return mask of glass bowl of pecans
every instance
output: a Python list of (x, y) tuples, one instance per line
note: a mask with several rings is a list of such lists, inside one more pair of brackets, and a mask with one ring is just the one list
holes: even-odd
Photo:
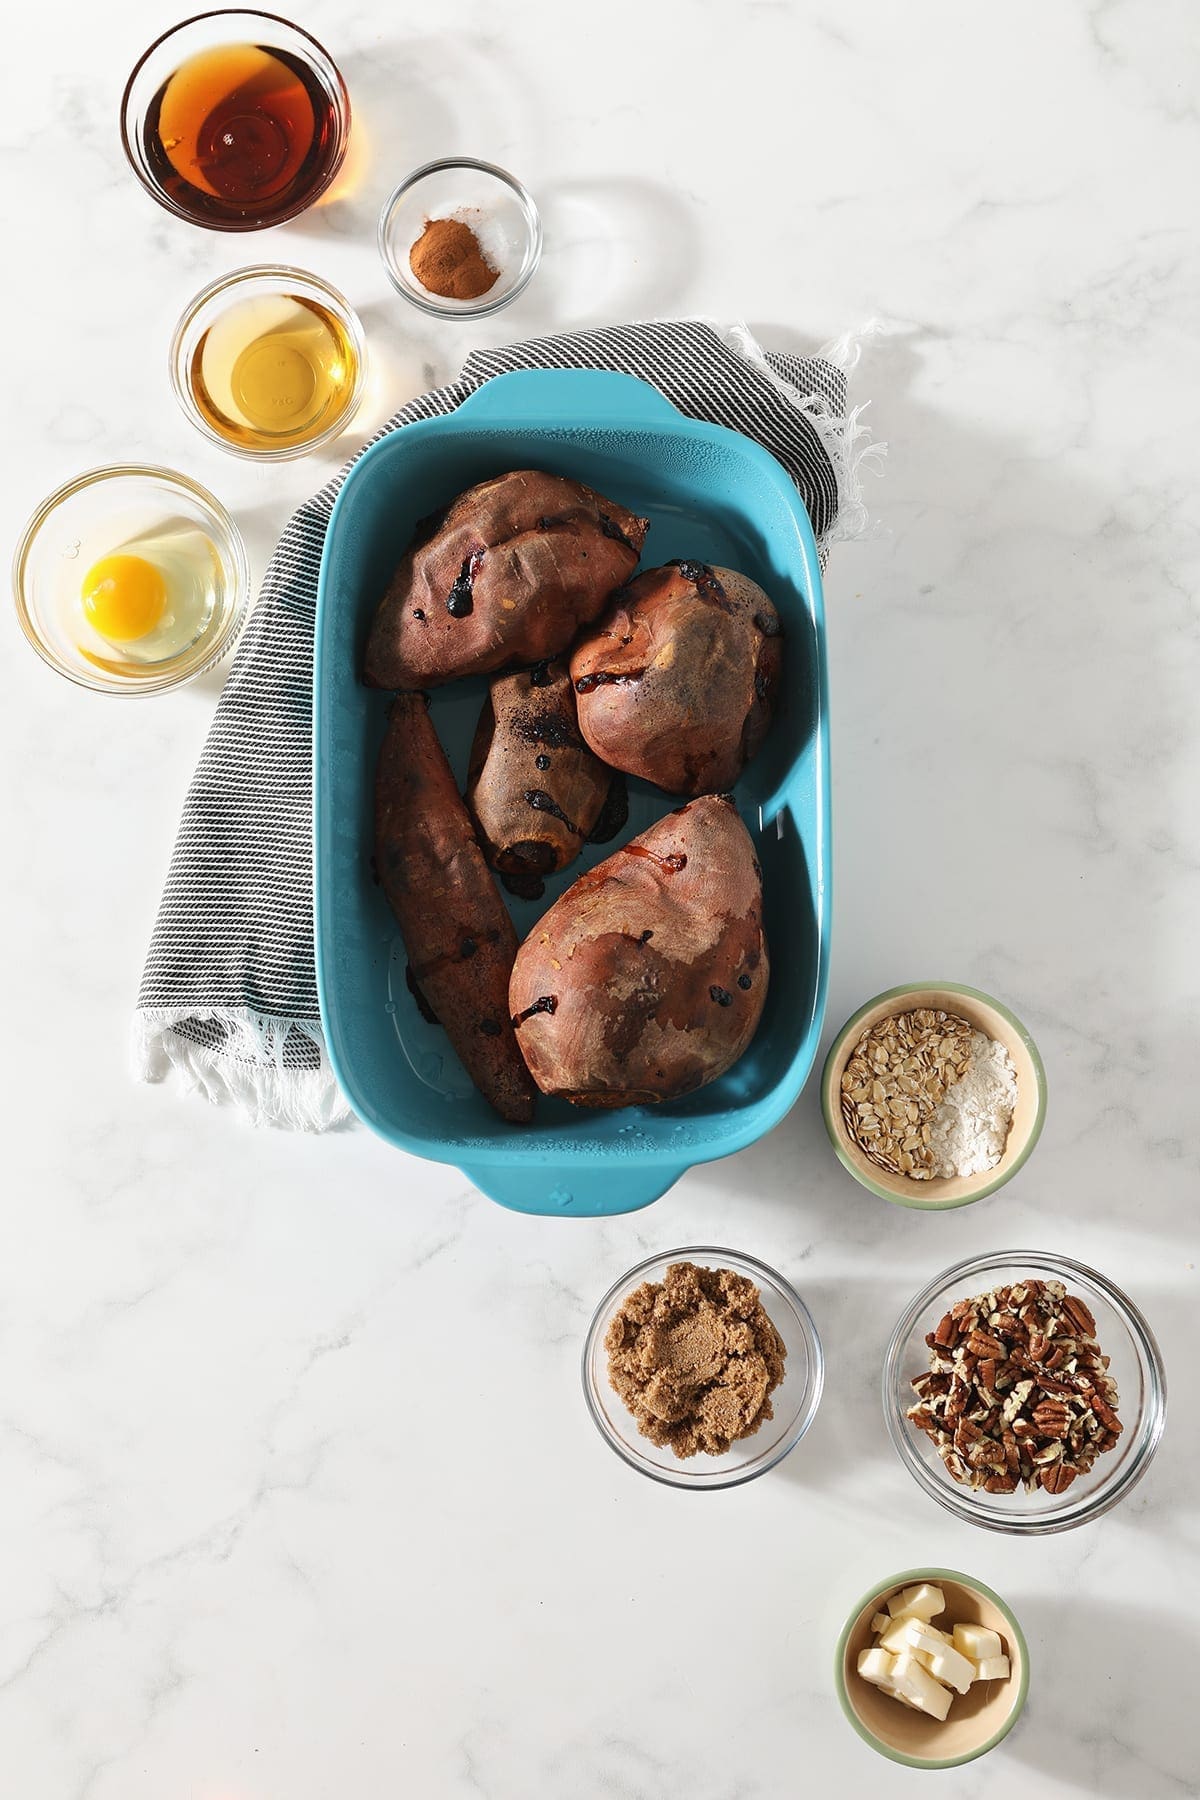
[(884, 1413), (893, 1446), (920, 1486), (940, 1504), (965, 1522), (1012, 1534), (1044, 1535), (1087, 1523), (1114, 1507), (1140, 1480), (1158, 1447), (1165, 1421), (1166, 1385), (1161, 1353), (1148, 1324), (1134, 1303), (1098, 1271), (1054, 1253), (1016, 1250), (1000, 1252), (954, 1265), (916, 1296), (897, 1324), (886, 1355), (883, 1382)]

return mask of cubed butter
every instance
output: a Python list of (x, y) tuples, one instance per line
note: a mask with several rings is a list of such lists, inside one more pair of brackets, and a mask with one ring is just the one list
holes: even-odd
[(952, 1698), (951, 1693), (923, 1667), (910, 1651), (897, 1658), (892, 1676), (897, 1695), (915, 1708), (942, 1721), (947, 1717)]
[(946, 1603), (942, 1590), (932, 1584), (920, 1583), (894, 1596), (887, 1602), (888, 1610), (893, 1618), (905, 1614), (930, 1620), (945, 1610)]
[(891, 1620), (886, 1630), (879, 1638), (880, 1646), (893, 1654), (899, 1654), (909, 1647), (907, 1636), (908, 1626), (914, 1622), (910, 1614), (901, 1614)]
[(928, 1670), (940, 1682), (965, 1694), (977, 1676), (977, 1665), (962, 1655), (951, 1645), (946, 1644), (929, 1654)]
[(953, 1646), (964, 1656), (977, 1663), (983, 1660), (999, 1656), (1004, 1652), (1000, 1635), (992, 1630), (976, 1624), (956, 1623), (953, 1628)]
[(921, 1619), (908, 1617), (905, 1622), (905, 1642), (908, 1647), (934, 1653), (953, 1646), (948, 1635), (935, 1626)]
[(871, 1629), (873, 1633), (878, 1634), (885, 1632), (888, 1628), (890, 1623), (890, 1616), (884, 1613), (876, 1613), (871, 1620)]
[(857, 1665), (859, 1675), (875, 1685), (890, 1689), (892, 1685), (892, 1674), (896, 1660), (894, 1656), (878, 1647), (873, 1647), (860, 1652)]
[(1007, 1655), (1000, 1655), (983, 1659), (976, 1665), (975, 1679), (981, 1681), (1008, 1679), (1010, 1675), (1010, 1663)]

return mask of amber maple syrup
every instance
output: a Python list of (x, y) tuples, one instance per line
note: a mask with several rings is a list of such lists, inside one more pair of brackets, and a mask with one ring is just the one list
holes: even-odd
[(359, 347), (346, 323), (333, 309), (312, 298), (280, 291), (247, 297), (230, 306), (197, 341), (188, 370), (188, 385), (194, 404), (207, 425), (229, 444), (245, 452), (285, 452), (300, 449), (344, 424), (357, 398), (360, 369)]
[(287, 50), (243, 43), (207, 49), (189, 58), (165, 81), (148, 108), (143, 129), (143, 145), (153, 179), (178, 208), (199, 222), (215, 226), (271, 225), (298, 212), (327, 185), (340, 150), (341, 124), (335, 103), (315, 69)]

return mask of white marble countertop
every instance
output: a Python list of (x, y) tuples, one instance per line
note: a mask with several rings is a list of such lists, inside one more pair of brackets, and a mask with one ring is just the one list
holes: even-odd
[[(366, 431), (477, 344), (575, 323), (693, 311), (748, 318), (768, 346), (811, 346), (875, 315), (894, 324), (859, 372), (874, 431), (891, 445), (873, 536), (837, 551), (828, 582), (834, 735), (836, 920), (828, 1032), (875, 990), (935, 970), (1004, 996), (1036, 1033), (1052, 1093), (1043, 1142), (1011, 1187), (974, 1209), (921, 1217), (875, 1202), (833, 1162), (811, 1084), (788, 1121), (754, 1150), (691, 1174), (645, 1214), (589, 1225), (506, 1215), (451, 1171), (399, 1156), (360, 1128), (313, 1140), (252, 1130), (234, 1113), (128, 1080), (127, 1019), (186, 780), (210, 719), (219, 677), (146, 705), (93, 698), (52, 677), (3, 623), (5, 1130), (0, 1306), (0, 1792), (27, 1800), (595, 1800), (756, 1800), (913, 1792), (919, 1776), (873, 1757), (844, 1724), (830, 1685), (831, 1650), (848, 1606), (873, 1579), (919, 1562), (960, 1566), (1000, 1590), (1025, 1622), (1034, 1664), (1026, 1717), (989, 1758), (937, 1780), (940, 1795), (1142, 1799), (1200, 1793), (1197, 1717), (1197, 997), (1200, 986), (1200, 637), (1196, 609), (1196, 36), (1188, 0), (1015, 1), (1005, 8), (614, 0), (601, 9), (453, 0), (422, 10), (313, 1), (301, 15), (344, 67), (358, 116), (349, 177), (336, 203), (261, 238), (196, 232), (153, 207), (124, 167), (115, 124), (124, 72), (171, 12), (142, 0), (101, 7), (27, 6), (18, 16), (0, 144), (5, 193), (4, 519), (9, 543), (38, 497), (77, 469), (132, 453), (191, 470), (235, 510), (258, 572), (289, 511), (341, 457), (257, 469), (204, 444), (174, 408), (164, 368), (170, 326), (192, 290), (239, 262), (285, 259), (326, 273), (363, 311), (376, 364)], [(1088, 1529), (1026, 1543), (955, 1524), (919, 1492), (888, 1448), (875, 1389), (886, 1334), (915, 1287), (963, 1255), (1017, 1243), (1073, 1252), (1125, 1284), (1157, 1329), (1174, 1389), (1166, 1439), (1150, 1475), (1124, 1506)], [(612, 1278), (646, 1252), (707, 1239), (755, 1253), (796, 1279), (825, 1337), (829, 1379), (817, 1424), (787, 1463), (746, 1489), (691, 1499), (638, 1478), (602, 1445), (583, 1408), (576, 1359), (591, 1307)], [(460, 150), (514, 167), (545, 208), (544, 267), (521, 303), (472, 331), (440, 327), (391, 294), (372, 246), (378, 204), (408, 166)]]

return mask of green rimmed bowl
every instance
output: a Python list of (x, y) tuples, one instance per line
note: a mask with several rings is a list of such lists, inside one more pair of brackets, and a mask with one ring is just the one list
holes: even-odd
[[(989, 1587), (960, 1571), (938, 1568), (917, 1568), (901, 1572), (872, 1588), (852, 1610), (839, 1637), (834, 1663), (835, 1686), (845, 1717), (861, 1738), (877, 1753), (909, 1767), (930, 1770), (958, 1767), (988, 1753), (1011, 1731), (1025, 1705), (1029, 1684), (1029, 1652), (1020, 1624), (1006, 1603)], [(874, 1642), (869, 1621), (894, 1593), (923, 1580), (940, 1587), (946, 1596), (946, 1612), (933, 1622), (948, 1630), (948, 1622), (976, 1623), (1000, 1633), (1012, 1670), (1008, 1680), (973, 1684), (965, 1695), (955, 1695), (946, 1721), (913, 1711), (858, 1675), (858, 1653)]]
[[(884, 1200), (918, 1210), (941, 1211), (968, 1205), (997, 1191), (1022, 1167), (1036, 1144), (1043, 1128), (1047, 1095), (1045, 1071), (1035, 1043), (1023, 1024), (995, 998), (968, 986), (943, 983), (916, 983), (898, 986), (874, 997), (856, 1012), (841, 1029), (828, 1054), (821, 1078), (821, 1103), (827, 1131), (839, 1160), (862, 1186)], [(840, 1110), (841, 1075), (861, 1034), (890, 1014), (921, 1008), (940, 1009), (963, 1016), (973, 1027), (1004, 1044), (1015, 1066), (1018, 1096), (1004, 1152), (997, 1166), (970, 1176), (920, 1181), (884, 1170), (869, 1160), (848, 1132)]]

